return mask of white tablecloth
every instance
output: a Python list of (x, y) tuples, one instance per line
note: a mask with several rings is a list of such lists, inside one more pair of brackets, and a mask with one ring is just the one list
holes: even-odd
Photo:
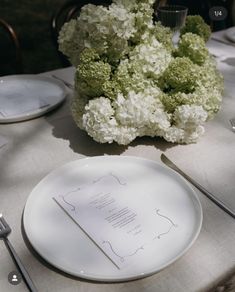
[[(215, 205), (202, 194), (197, 191), (202, 204), (204, 216), (202, 230), (197, 240), (191, 249), (179, 260), (164, 270), (150, 277), (131, 282), (114, 284), (95, 283), (71, 278), (59, 273), (41, 261), (28, 249), (22, 236), (21, 227), (22, 212), (28, 196), (35, 185), (52, 170), (68, 162), (85, 156), (106, 155), (129, 155), (140, 156), (160, 162), (160, 156), (163, 151), (183, 170), (216, 195), (235, 210), (235, 133), (231, 130), (229, 119), (235, 116), (235, 48), (211, 40), (208, 45), (212, 53), (219, 57), (219, 67), (225, 78), (225, 92), (221, 110), (214, 120), (206, 124), (206, 133), (197, 144), (185, 145), (174, 145), (157, 138), (140, 138), (127, 147), (112, 145), (102, 145), (95, 142), (84, 132), (77, 128), (71, 117), (69, 109), (69, 99), (58, 109), (43, 117), (20, 123), (0, 125), (0, 210), (9, 222), (13, 230), (10, 239), (29, 272), (39, 291), (47, 291), (132, 292), (157, 292), (206, 291), (235, 270), (235, 220)], [(16, 269), (3, 243), (0, 243), (0, 291), (27, 291), (24, 283), (14, 286), (10, 285), (7, 279), (8, 273)], [(56, 71), (53, 73), (68, 81), (72, 82), (74, 72), (73, 67)], [(44, 74), (50, 75), (51, 71)]]

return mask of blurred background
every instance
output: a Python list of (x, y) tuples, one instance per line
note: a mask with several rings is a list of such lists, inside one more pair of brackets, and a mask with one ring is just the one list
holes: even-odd
[[(63, 22), (72, 17), (76, 17), (79, 13), (80, 7), (87, 3), (101, 4), (109, 4), (112, 0), (104, 0), (100, 1), (96, 0), (32, 0), (0, 0), (0, 76), (19, 73), (31, 74), (38, 73), (63, 67), (69, 65), (60, 53), (58, 53), (56, 42), (58, 32)], [(188, 7), (190, 15), (200, 14), (206, 22), (210, 25), (213, 31), (215, 31), (235, 25), (235, 0), (157, 0), (155, 6), (170, 4), (183, 5)], [(217, 21), (211, 21), (209, 17), (209, 9), (215, 6), (221, 6), (227, 8), (228, 14), (225, 20)]]

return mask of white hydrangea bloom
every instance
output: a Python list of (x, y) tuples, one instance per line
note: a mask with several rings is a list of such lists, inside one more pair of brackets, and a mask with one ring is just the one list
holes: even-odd
[(188, 132), (186, 130), (186, 133), (185, 138), (183, 142), (186, 144), (196, 143), (200, 137), (204, 134), (205, 130), (203, 126), (200, 125), (196, 127), (194, 131)]
[(78, 32), (77, 25), (77, 21), (73, 19), (69, 22), (65, 23), (60, 32), (60, 36), (58, 40), (59, 45), (59, 49), (67, 56), (69, 56), (71, 63), (75, 65), (76, 66), (79, 62), (79, 55), (82, 49), (79, 45), (79, 41), (80, 35)]
[(102, 97), (92, 100), (90, 100), (88, 104), (85, 108), (85, 113), (83, 116), (83, 126), (89, 135), (93, 137), (94, 140), (101, 143), (111, 143), (115, 141), (120, 144), (127, 145), (132, 141), (138, 136), (137, 129), (134, 127), (123, 126), (118, 124), (116, 120), (113, 116), (114, 115), (114, 111), (112, 107), (109, 99)]
[(202, 125), (204, 124), (206, 120), (208, 115), (206, 111), (204, 110), (202, 106), (192, 105), (183, 105), (178, 107), (174, 113), (173, 118), (175, 122), (176, 126), (182, 129), (188, 130), (190, 131), (195, 129), (198, 125)]
[(173, 143), (186, 143), (184, 144), (196, 143), (200, 137), (204, 134), (204, 128), (203, 126), (199, 126), (194, 129), (194, 131), (187, 131), (183, 129), (179, 128), (175, 126), (173, 126), (167, 130), (164, 134), (163, 136), (166, 141)]
[(117, 59), (124, 55), (128, 50), (128, 44), (127, 40), (134, 35), (136, 31), (135, 24), (135, 14), (129, 12), (125, 9), (114, 4), (109, 7), (99, 6), (88, 4), (83, 7), (78, 19), (65, 24), (60, 33), (59, 42), (60, 48), (65, 54), (69, 56), (73, 65), (77, 66), (79, 62), (79, 54), (86, 48), (95, 48), (99, 54), (106, 54), (113, 58)]
[(149, 5), (147, 6), (152, 6), (155, 2), (155, 0), (127, 0), (129, 1), (125, 0), (113, 0), (113, 2), (120, 6), (124, 6), (127, 10), (128, 7), (134, 7), (140, 3), (144, 3)]
[(170, 142), (177, 143), (194, 143), (198, 140), (200, 136), (204, 134), (204, 128), (203, 126), (207, 118), (207, 113), (201, 106), (191, 105), (184, 105), (179, 107), (178, 107), (174, 113), (173, 118), (175, 122), (175, 125), (168, 129), (163, 135), (166, 140)]
[(101, 143), (109, 142), (110, 143), (114, 141), (120, 144), (127, 144), (134, 140), (137, 136), (143, 136), (147, 134), (151, 136), (159, 135), (162, 131), (166, 131), (170, 126), (170, 115), (164, 112), (163, 106), (158, 98), (147, 94), (149, 92), (157, 92), (153, 89), (149, 89), (144, 93), (140, 93), (130, 92), (126, 99), (122, 94), (119, 94), (117, 100), (111, 104), (110, 100), (104, 97), (97, 98), (89, 101), (85, 108), (85, 112), (82, 119), (83, 127), (87, 132), (91, 136), (97, 141)]
[(120, 7), (124, 7), (126, 10), (131, 11), (132, 11), (138, 7), (136, 1), (137, 0), (113, 0), (113, 3), (115, 3)]
[(159, 99), (155, 96), (147, 94), (147, 90), (146, 93), (136, 93), (132, 91), (128, 95), (125, 99), (122, 94), (119, 94), (117, 99), (114, 103), (114, 107), (116, 108), (115, 113), (116, 118), (118, 122), (123, 125), (128, 126), (135, 126), (136, 128), (147, 127), (151, 128), (153, 127), (158, 129), (162, 129), (166, 128), (170, 126), (169, 119), (168, 115), (164, 112), (163, 107)]
[(123, 7), (113, 4), (109, 7), (110, 18), (111, 24), (111, 29), (109, 33), (109, 35), (113, 33), (119, 37), (124, 39), (127, 40), (132, 37), (137, 30), (135, 27), (135, 14), (129, 12)]
[(89, 101), (85, 108), (85, 112), (83, 116), (83, 127), (91, 137), (95, 140), (101, 143), (112, 143), (114, 138), (117, 126), (117, 121), (113, 118), (114, 112), (110, 100), (104, 97), (100, 97)]
[(149, 43), (144, 43), (136, 46), (134, 50), (130, 53), (130, 61), (136, 65), (134, 66), (139, 66), (139, 70), (141, 70), (143, 74), (148, 75), (150, 75), (149, 74), (155, 78), (158, 78), (161, 74), (168, 66), (172, 59), (171, 55), (157, 39), (152, 37), (149, 41)]
[(135, 127), (123, 126), (119, 126), (116, 132), (115, 131), (114, 141), (121, 145), (127, 145), (133, 141), (138, 136), (138, 132), (136, 128)]
[(179, 128), (175, 126), (170, 127), (166, 132), (165, 132), (163, 136), (166, 141), (174, 143), (182, 143), (184, 140), (185, 132), (184, 130)]

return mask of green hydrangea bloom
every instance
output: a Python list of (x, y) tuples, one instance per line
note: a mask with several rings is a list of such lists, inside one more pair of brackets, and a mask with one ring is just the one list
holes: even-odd
[(189, 58), (185, 57), (179, 58), (181, 57), (176, 57), (178, 58), (173, 59), (159, 80), (159, 85), (161, 89), (165, 92), (169, 93), (182, 92), (189, 93), (194, 91), (195, 90), (198, 73), (199, 69), (198, 68), (199, 66), (193, 63)]
[(222, 98), (223, 86), (223, 78), (221, 74), (216, 70), (216, 65), (213, 59), (208, 57), (203, 65), (204, 66), (196, 66), (197, 68), (196, 74), (197, 76), (195, 83), (195, 90), (190, 93), (186, 93), (181, 91), (177, 92), (172, 92), (161, 96), (161, 100), (167, 112), (173, 113), (178, 106), (185, 105), (195, 105), (202, 106), (208, 114), (208, 119), (210, 119), (219, 111), (221, 103)]
[(78, 91), (83, 95), (88, 96), (91, 98), (100, 96), (104, 93), (103, 86), (106, 82), (110, 80), (111, 71), (111, 67), (109, 64), (102, 61), (90, 61), (92, 62), (82, 63), (77, 67), (75, 79), (75, 86)]
[(197, 15), (192, 15), (194, 16), (187, 16), (186, 19), (185, 25), (181, 30), (181, 35), (182, 35), (189, 32), (196, 34), (200, 36), (204, 39), (205, 43), (210, 38), (211, 32), (209, 25), (207, 25), (201, 16)]
[(224, 81), (222, 75), (216, 68), (216, 63), (213, 57), (209, 56), (206, 60), (202, 67), (201, 65), (201, 69), (199, 72), (197, 80), (197, 86), (200, 87), (204, 87), (208, 89), (209, 90), (211, 90), (211, 88), (215, 88), (218, 89), (222, 94), (224, 87)]
[(118, 93), (120, 93), (121, 92), (120, 87), (120, 86), (116, 81), (110, 80), (112, 81), (106, 81), (102, 86), (102, 88), (104, 96), (112, 100), (115, 100), (117, 97)]
[(201, 65), (203, 64), (209, 55), (208, 49), (206, 48), (204, 40), (199, 36), (195, 34), (191, 33), (186, 33), (180, 38), (179, 43), (178, 49), (176, 52), (177, 55), (183, 57), (183, 56), (188, 57), (190, 58), (192, 62)]
[(100, 56), (99, 55), (96, 51), (95, 49), (89, 48), (85, 48), (81, 54), (80, 55), (80, 63), (88, 63), (92, 61), (98, 61), (100, 60)]
[(135, 91), (137, 93), (143, 91), (147, 88), (153, 86), (157, 86), (153, 78), (146, 78), (141, 70), (139, 62), (135, 61), (132, 62), (128, 60), (124, 60), (126, 61), (121, 62), (114, 74), (112, 79), (115, 83), (118, 89), (118, 91), (120, 91), (126, 95), (131, 91)]
[(118, 67), (114, 74), (113, 79), (113, 80), (118, 86), (123, 93), (126, 94), (128, 93), (128, 88), (131, 86), (132, 82), (130, 70), (130, 65), (128, 60), (124, 60), (126, 61), (121, 62)]
[(213, 118), (215, 114), (219, 111), (221, 102), (221, 94), (219, 90), (213, 88), (210, 91), (205, 88), (202, 88), (198, 87), (193, 93), (187, 94), (180, 92), (171, 95), (167, 95), (163, 96), (161, 100), (167, 112), (172, 113), (180, 106), (183, 105), (195, 105), (202, 106), (204, 110), (208, 113), (208, 119), (209, 119)]

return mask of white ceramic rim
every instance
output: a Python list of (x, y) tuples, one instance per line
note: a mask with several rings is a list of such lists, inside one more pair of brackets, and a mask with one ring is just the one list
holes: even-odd
[[(106, 156), (99, 156), (82, 158), (77, 160), (72, 161), (54, 170), (44, 177), (34, 188), (31, 192), (29, 196), (25, 205), (23, 216), (23, 224), (25, 233), (30, 243), (37, 253), (47, 262), (54, 267), (61, 271), (73, 276), (89, 280), (101, 282), (121, 282), (134, 280), (150, 276), (161, 271), (176, 261), (184, 255), (192, 246), (198, 237), (200, 233), (202, 225), (203, 217), (202, 207), (199, 199), (193, 188), (191, 186), (184, 178), (177, 173), (171, 169), (153, 160), (142, 158), (143, 157), (129, 156), (108, 155)], [(90, 273), (75, 273), (62, 267), (47, 259), (30, 240), (30, 235), (27, 231), (27, 225), (30, 220), (29, 217), (30, 216), (29, 212), (28, 207), (33, 199), (34, 193), (35, 190), (43, 185), (45, 181), (55, 176), (57, 172), (67, 168), (71, 165), (79, 162), (83, 163), (88, 162), (94, 160), (101, 159), (99, 160), (108, 159), (133, 159), (137, 161), (143, 161), (154, 164), (163, 168), (168, 171), (176, 177), (181, 180), (184, 185), (190, 190), (190, 194), (194, 199), (198, 205), (199, 215), (197, 226), (191, 240), (185, 249), (176, 256), (169, 261), (162, 265), (160, 269), (152, 269), (147, 272), (142, 272), (142, 273), (124, 277), (124, 276), (119, 277), (115, 277), (104, 275), (104, 277), (97, 276), (96, 274)]]
[(0, 123), (11, 123), (24, 121), (39, 117), (51, 111), (63, 103), (68, 93), (66, 87), (62, 82), (51, 77), (39, 75), (23, 74), (19, 75), (12, 75), (0, 77), (0, 82), (3, 81), (10, 81), (15, 79), (20, 80), (20, 79), (25, 80), (33, 80), (46, 81), (47, 83), (51, 83), (57, 85), (62, 90), (63, 94), (58, 102), (55, 103), (43, 108), (30, 111), (27, 113), (17, 115), (8, 117), (0, 117)]

